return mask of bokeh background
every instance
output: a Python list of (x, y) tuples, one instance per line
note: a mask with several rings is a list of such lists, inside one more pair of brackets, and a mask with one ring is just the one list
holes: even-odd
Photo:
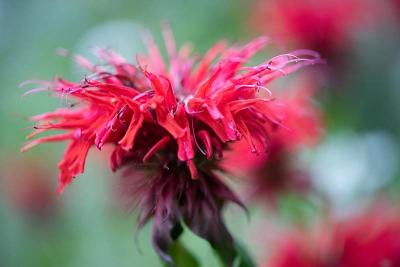
[[(272, 43), (265, 54), (282, 53), (293, 47), (293, 43), (282, 41), (286, 35), (275, 31), (269, 15), (259, 13), (260, 9), (268, 7), (268, 1), (222, 0), (184, 1), (172, 0), (168, 1), (76, 0), (65, 1), (59, 0), (0, 0), (0, 135), (0, 266), (10, 267), (15, 266), (162, 266), (151, 247), (148, 226), (138, 233), (135, 226), (136, 218), (135, 213), (127, 213), (119, 206), (115, 196), (115, 175), (109, 170), (106, 156), (93, 150), (85, 174), (74, 182), (61, 197), (56, 194), (57, 161), (62, 155), (64, 144), (44, 145), (22, 155), (19, 150), (32, 126), (27, 117), (64, 105), (63, 100), (49, 98), (47, 92), (22, 96), (28, 88), (19, 86), (22, 82), (32, 79), (51, 79), (56, 75), (79, 81), (83, 73), (70, 58), (56, 55), (60, 48), (91, 57), (90, 49), (97, 46), (113, 48), (134, 62), (136, 52), (145, 51), (141, 36), (145, 29), (151, 32), (161, 44), (161, 23), (170, 22), (178, 44), (189, 41), (200, 53), (222, 38), (232, 42), (245, 42), (260, 34), (269, 35)], [(320, 216), (322, 203), (328, 202), (334, 214), (341, 216), (358, 211), (378, 198), (384, 198), (395, 203), (400, 194), (399, 150), (400, 134), (400, 12), (398, 1), (365, 1), (361, 11), (374, 19), (357, 26), (345, 26), (348, 36), (338, 42), (347, 44), (334, 54), (327, 54), (328, 63), (319, 70), (307, 70), (317, 77), (318, 88), (315, 101), (324, 114), (325, 120), (324, 136), (318, 145), (299, 154), (298, 161), (309, 169), (314, 185), (325, 200), (306, 198), (292, 194), (281, 194), (273, 209), (250, 205), (250, 218), (236, 206), (226, 209), (226, 221), (236, 238), (242, 242), (256, 259), (264, 257), (276, 226), (305, 224)], [(215, 254), (206, 242), (186, 232), (182, 240), (201, 261), (202, 266), (219, 266)], [(277, 83), (276, 88), (285, 86)], [(342, 23), (339, 17), (335, 23)]]

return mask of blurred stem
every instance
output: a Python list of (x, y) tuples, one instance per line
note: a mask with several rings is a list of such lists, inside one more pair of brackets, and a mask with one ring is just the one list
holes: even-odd
[[(233, 263), (232, 267), (257, 267), (254, 261), (243, 244), (239, 241), (235, 241), (235, 246), (237, 254), (237, 256), (234, 262)], [(226, 267), (226, 265), (224, 262), (223, 256), (221, 256), (218, 252), (218, 250), (214, 250), (220, 260), (221, 266), (222, 267)]]
[(170, 248), (170, 254), (172, 257), (174, 261), (176, 267), (200, 267), (200, 265), (198, 261), (194, 255), (187, 249), (185, 247), (179, 239), (174, 242), (174, 243)]
[(256, 267), (256, 265), (253, 260), (252, 258), (243, 244), (237, 241), (236, 242), (236, 248), (238, 252), (238, 256), (234, 264), (234, 267)]

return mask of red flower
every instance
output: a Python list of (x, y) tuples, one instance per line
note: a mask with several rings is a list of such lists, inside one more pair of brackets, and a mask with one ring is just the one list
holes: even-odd
[(400, 266), (400, 217), (398, 211), (394, 210), (388, 210), (387, 207), (379, 207), (379, 209), (373, 209), (360, 216), (351, 218), (337, 222), (324, 222), (324, 226), (320, 230), (309, 233), (299, 232), (284, 239), (273, 254), (269, 263), (261, 266), (284, 267), (329, 267), (333, 266), (348, 267), (368, 267), (391, 266)]
[(314, 82), (308, 81), (296, 82), (297, 90), (289, 90), (277, 97), (280, 102), (272, 104), (272, 109), (285, 127), (269, 128), (269, 146), (266, 154), (256, 155), (250, 153), (243, 142), (238, 142), (233, 145), (232, 149), (226, 157), (223, 163), (225, 168), (246, 180), (246, 184), (249, 188), (248, 192), (251, 199), (262, 200), (274, 204), (276, 198), (283, 194), (292, 192), (301, 193), (308, 192), (312, 187), (310, 179), (307, 171), (294, 166), (292, 160), (300, 149), (306, 146), (311, 146), (317, 143), (321, 136), (322, 132), (322, 117), (321, 113), (313, 104), (311, 100), (314, 92)]
[(179, 236), (182, 220), (200, 237), (206, 238), (218, 250), (229, 265), (233, 262), (234, 254), (233, 240), (224, 226), (220, 211), (224, 202), (229, 201), (239, 202), (233, 194), (220, 180), (213, 171), (217, 168), (215, 160), (221, 158), (227, 143), (245, 139), (253, 152), (263, 150), (267, 144), (268, 129), (265, 125), (280, 125), (279, 119), (274, 116), (271, 104), (272, 98), (269, 93), (264, 97), (257, 97), (257, 93), (266, 84), (278, 77), (296, 70), (301, 67), (319, 62), (319, 56), (310, 50), (301, 50), (279, 56), (253, 67), (244, 67), (245, 62), (264, 46), (267, 39), (259, 38), (242, 47), (236, 45), (228, 48), (223, 42), (214, 45), (199, 62), (191, 54), (188, 45), (176, 52), (171, 32), (166, 31), (166, 45), (169, 57), (169, 67), (167, 67), (151, 37), (147, 37), (148, 57), (138, 56), (138, 66), (132, 65), (115, 52), (99, 49), (96, 54), (107, 63), (107, 67), (95, 65), (79, 55), (75, 60), (93, 73), (77, 83), (58, 78), (52, 83), (51, 90), (60, 96), (77, 102), (74, 108), (65, 108), (33, 117), (32, 120), (41, 122), (29, 137), (50, 130), (64, 130), (64, 133), (39, 138), (23, 147), (23, 151), (43, 142), (70, 141), (64, 157), (60, 163), (59, 192), (84, 170), (85, 160), (89, 150), (93, 145), (100, 149), (108, 142), (115, 147), (110, 159), (113, 171), (125, 165), (134, 168), (129, 179), (132, 183), (130, 188), (142, 211), (140, 226), (151, 217), (155, 217), (153, 228), (153, 243), (160, 256), (167, 261), (172, 260), (168, 254), (169, 245)]
[(19, 158), (11, 158), (5, 162), (1, 167), (0, 180), (0, 190), (1, 194), (9, 204), (23, 215), (34, 222), (50, 222), (56, 213), (57, 200), (56, 195), (53, 189), (53, 184), (51, 180), (49, 180), (51, 174), (46, 168), (43, 162), (31, 159), (23, 161)]
[(379, 6), (368, 0), (326, 0), (322, 1), (316, 0), (302, 0), (298, 1), (284, 0), (273, 0), (271, 1), (259, 1), (259, 5), (256, 5), (254, 13), (256, 14), (255, 25), (263, 31), (271, 33), (272, 35), (282, 39), (286, 43), (295, 42), (297, 46), (300, 45), (314, 49), (320, 52), (323, 56), (331, 59), (343, 52), (343, 48), (349, 43), (352, 34), (356, 28), (362, 30), (368, 23), (377, 18)]

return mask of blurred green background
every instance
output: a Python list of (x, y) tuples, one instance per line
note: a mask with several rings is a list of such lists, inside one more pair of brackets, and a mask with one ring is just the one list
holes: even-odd
[[(144, 51), (140, 33), (147, 28), (161, 42), (161, 23), (167, 21), (172, 26), (178, 45), (188, 41), (192, 43), (197, 51), (203, 52), (221, 38), (234, 42), (245, 42), (258, 34), (256, 30), (249, 30), (253, 1), (237, 0), (170, 1), (74, 0), (67, 1), (57, 0), (0, 0), (0, 81), (1, 85), (0, 130), (0, 176), (0, 266), (10, 267), (19, 266), (162, 266), (151, 247), (149, 226), (137, 234), (134, 214), (124, 213), (113, 196), (115, 175), (109, 170), (106, 156), (93, 150), (85, 174), (74, 182), (61, 197), (56, 195), (57, 160), (62, 156), (63, 144), (41, 146), (21, 155), (19, 150), (32, 125), (26, 118), (62, 105), (62, 100), (49, 98), (45, 92), (22, 97), (27, 88), (18, 88), (21, 82), (31, 79), (50, 79), (57, 75), (76, 80), (80, 79), (83, 72), (68, 58), (56, 56), (57, 49), (65, 48), (72, 52), (88, 55), (93, 46), (112, 47), (134, 62), (136, 51)], [(325, 194), (339, 213), (351, 212), (380, 195), (396, 199), (400, 191), (399, 163), (400, 111), (400, 21), (392, 14), (373, 27), (354, 32), (354, 41), (345, 55), (347, 64), (340, 79), (322, 84), (318, 97), (319, 106), (326, 114), (326, 134), (321, 144), (314, 151), (306, 151), (300, 158), (308, 166), (318, 189)], [(226, 215), (227, 223), (236, 237), (246, 244), (251, 254), (256, 257), (263, 253), (262, 240), (256, 239), (259, 230), (264, 235), (268, 230), (264, 223), (267, 219), (275, 223), (312, 218), (319, 208), (294, 196), (283, 196), (278, 206), (278, 212), (272, 214), (251, 206), (250, 221), (239, 208), (229, 207)], [(205, 242), (189, 233), (185, 233), (184, 242), (201, 261), (203, 266), (218, 266), (214, 253)], [(37, 172), (44, 180), (31, 182)], [(267, 52), (280, 51), (275, 45)], [(33, 197), (22, 190), (37, 192)], [(51, 189), (43, 192), (41, 187)]]

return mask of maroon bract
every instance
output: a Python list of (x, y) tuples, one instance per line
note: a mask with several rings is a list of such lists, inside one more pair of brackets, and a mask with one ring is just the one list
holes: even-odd
[[(165, 63), (151, 37), (147, 38), (148, 56), (137, 56), (138, 66), (132, 65), (115, 52), (98, 49), (97, 54), (108, 66), (97, 66), (80, 56), (75, 57), (77, 62), (93, 73), (77, 83), (58, 78), (50, 84), (51, 90), (61, 97), (77, 101), (73, 108), (65, 108), (33, 117), (39, 123), (29, 138), (50, 130), (64, 130), (64, 133), (39, 138), (22, 147), (23, 151), (43, 142), (70, 141), (60, 165), (59, 189), (60, 193), (76, 176), (83, 173), (86, 157), (90, 148), (95, 146), (100, 150), (107, 142), (115, 146), (111, 158), (111, 166), (114, 171), (123, 166), (132, 166), (130, 177), (132, 193), (142, 211), (140, 226), (154, 216), (153, 233), (153, 243), (160, 256), (168, 262), (173, 261), (168, 254), (169, 245), (179, 236), (182, 221), (198, 235), (208, 240), (220, 253), (229, 266), (235, 257), (233, 241), (225, 227), (221, 215), (221, 208), (226, 201), (239, 202), (230, 190), (215, 174), (216, 160), (222, 158), (226, 143), (243, 139), (247, 141), (250, 150), (254, 152), (264, 150), (268, 143), (268, 124), (279, 127), (280, 123), (269, 106), (274, 99), (264, 85), (277, 78), (305, 66), (320, 62), (319, 54), (308, 50), (300, 50), (275, 57), (255, 67), (243, 66), (255, 53), (264, 47), (267, 39), (259, 38), (242, 47), (238, 46), (227, 47), (223, 42), (216, 44), (199, 60), (192, 56), (188, 45), (176, 52), (171, 32), (165, 31), (166, 43), (169, 59), (169, 68)], [(258, 90), (266, 90), (265, 97), (257, 97)]]

